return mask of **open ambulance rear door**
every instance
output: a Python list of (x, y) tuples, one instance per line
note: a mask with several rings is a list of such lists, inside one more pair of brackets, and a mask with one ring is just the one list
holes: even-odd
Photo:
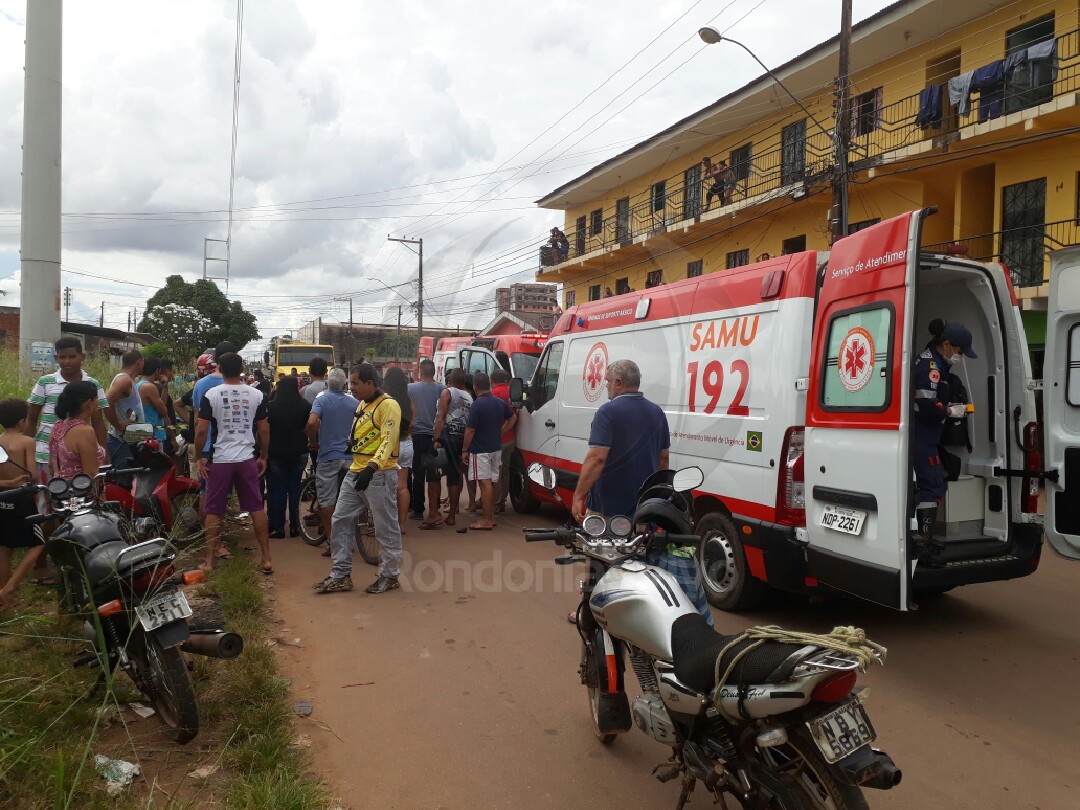
[(1044, 429), (1047, 470), (1057, 471), (1057, 480), (1046, 480), (1046, 517), (1045, 531), (1049, 542), (1058, 553), (1072, 559), (1080, 559), (1080, 248), (1068, 248), (1052, 254), (1043, 393)]
[(853, 234), (835, 243), (819, 289), (815, 314), (803, 456), (808, 575), (820, 583), (896, 609), (907, 610), (910, 585), (910, 567), (907, 544), (912, 467), (910, 456), (912, 335), (921, 224), (930, 211), (908, 213)]

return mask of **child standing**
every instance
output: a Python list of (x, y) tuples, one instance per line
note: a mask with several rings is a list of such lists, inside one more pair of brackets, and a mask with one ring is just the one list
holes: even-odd
[[(16, 604), (14, 595), (18, 585), (42, 558), (44, 549), (40, 527), (27, 525), (25, 517), (38, 513), (34, 495), (28, 493), (13, 503), (0, 502), (0, 610), (7, 609)], [(34, 470), (35, 440), (24, 434), (27, 427), (28, 405), (20, 399), (10, 398), (0, 401), (0, 424), (4, 429), (0, 437), (0, 446), (6, 451), (9, 461), (0, 465), (0, 490), (14, 489), (29, 481), (30, 476), (18, 467)], [(25, 548), (26, 552), (15, 571), (11, 571), (14, 549)]]

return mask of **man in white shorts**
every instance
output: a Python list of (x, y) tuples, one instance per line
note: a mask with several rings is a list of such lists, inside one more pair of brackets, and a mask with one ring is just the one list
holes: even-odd
[(470, 409), (463, 444), (462, 460), (467, 464), (468, 479), (478, 482), (482, 507), (481, 516), (468, 528), (476, 530), (492, 530), (495, 525), (494, 517), (495, 493), (501, 470), (501, 438), (503, 433), (513, 428), (517, 417), (505, 402), (491, 394), (489, 375), (479, 372), (474, 375), (473, 386), (476, 397)]
[[(316, 470), (316, 489), (319, 506), (319, 515), (325, 537), (329, 538), (332, 518), (336, 504), (341, 479), (352, 463), (352, 455), (347, 448), (356, 411), (359, 407), (359, 401), (345, 391), (347, 377), (343, 369), (333, 368), (327, 376), (327, 389), (314, 399), (306, 428), (310, 450), (317, 451)], [(329, 556), (328, 549), (324, 556)]]

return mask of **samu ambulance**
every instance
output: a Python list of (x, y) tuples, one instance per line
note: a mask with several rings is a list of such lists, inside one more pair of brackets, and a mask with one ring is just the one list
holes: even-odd
[[(630, 358), (641, 368), (643, 393), (666, 411), (671, 433), (671, 467), (699, 466), (706, 476), (696, 498), (702, 572), (712, 604), (728, 610), (748, 609), (772, 588), (798, 592), (840, 591), (901, 610), (915, 608), (919, 597), (961, 585), (1027, 576), (1039, 565), (1043, 531), (1038, 499), (1041, 482), (1047, 479), (1047, 534), (1059, 553), (1080, 559), (1080, 249), (1060, 252), (1052, 266), (1045, 397), (1049, 470), (1044, 470), (1027, 343), (1009, 273), (1003, 265), (919, 252), (921, 226), (931, 209), (904, 214), (838, 241), (830, 253), (806, 252), (570, 308), (560, 319), (530, 380), (513, 386), (524, 389), (510, 493), (517, 511), (530, 512), (554, 496), (568, 505), (585, 456), (593, 413), (606, 399), (604, 376), (609, 362)], [(933, 568), (913, 556), (912, 365), (929, 338), (927, 326), (935, 318), (962, 322), (971, 330), (977, 357), (954, 367), (975, 406), (967, 421), (971, 449), (955, 448), (962, 466), (940, 510), (936, 537), (947, 549)], [(524, 471), (534, 461), (557, 470), (556, 497), (530, 482)]]

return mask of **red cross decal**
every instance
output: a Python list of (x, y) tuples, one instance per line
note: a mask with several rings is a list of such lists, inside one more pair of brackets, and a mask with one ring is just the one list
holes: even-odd
[(590, 360), (588, 365), (586, 379), (591, 390), (597, 388), (602, 381), (604, 373), (604, 363), (602, 358), (595, 354)]
[(866, 345), (861, 341), (857, 341), (853, 340), (847, 348), (845, 355), (845, 368), (851, 378), (856, 378), (866, 365)]

